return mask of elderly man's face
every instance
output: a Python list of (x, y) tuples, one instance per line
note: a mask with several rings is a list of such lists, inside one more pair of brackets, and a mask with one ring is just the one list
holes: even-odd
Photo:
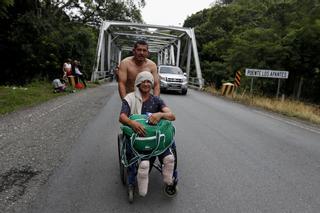
[(140, 82), (139, 89), (142, 94), (143, 93), (148, 93), (150, 92), (152, 87), (152, 83), (148, 80), (143, 81), (141, 84)]

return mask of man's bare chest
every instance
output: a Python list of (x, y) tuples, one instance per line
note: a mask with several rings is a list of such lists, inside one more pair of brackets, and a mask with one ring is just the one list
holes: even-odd
[(151, 73), (151, 68), (149, 66), (145, 65), (143, 66), (133, 66), (129, 68), (128, 67), (127, 78), (134, 81), (138, 73), (139, 73), (143, 71), (150, 71)]

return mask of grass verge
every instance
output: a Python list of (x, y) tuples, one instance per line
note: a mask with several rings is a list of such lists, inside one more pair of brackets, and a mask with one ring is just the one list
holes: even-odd
[(24, 87), (8, 86), (0, 86), (0, 114), (4, 114), (26, 107), (33, 106), (51, 99), (55, 97), (63, 95), (65, 93), (53, 93), (52, 84), (47, 82), (42, 82), (34, 82)]
[[(36, 81), (23, 87), (9, 86), (0, 86), (0, 114), (4, 114), (15, 111), (19, 109), (36, 105), (44, 102), (56, 97), (68, 94), (72, 91), (70, 89), (69, 92), (55, 93), (53, 92), (53, 88), (51, 82), (41, 81)], [(92, 83), (88, 83), (88, 87), (96, 87), (97, 85)]]
[[(287, 116), (296, 118), (311, 122), (316, 124), (320, 124), (320, 105), (313, 105), (294, 100), (286, 99), (282, 101), (281, 99), (262, 97), (258, 96), (240, 95), (235, 94), (231, 99), (244, 104), (261, 108), (274, 112), (282, 114)], [(219, 92), (213, 88), (205, 88), (206, 92), (216, 95), (220, 95), (220, 92)]]

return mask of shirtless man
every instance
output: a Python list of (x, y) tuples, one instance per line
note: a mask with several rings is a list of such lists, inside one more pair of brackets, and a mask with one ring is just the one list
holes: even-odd
[(129, 93), (134, 91), (134, 84), (137, 74), (143, 71), (150, 71), (154, 78), (154, 87), (153, 92), (155, 96), (160, 96), (160, 87), (158, 74), (157, 70), (157, 66), (154, 62), (147, 58), (149, 56), (148, 45), (145, 41), (137, 41), (134, 46), (133, 51), (133, 56), (128, 57), (122, 60), (119, 66), (118, 77), (118, 87), (120, 98), (122, 99)]

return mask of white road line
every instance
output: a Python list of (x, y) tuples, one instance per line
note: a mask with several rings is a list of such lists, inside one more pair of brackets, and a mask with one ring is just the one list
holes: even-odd
[(50, 113), (57, 110), (58, 109), (69, 103), (73, 102), (71, 101), (66, 101), (68, 102), (64, 102), (64, 103), (57, 106), (53, 108), (52, 108), (46, 112), (41, 114), (42, 115), (38, 116), (40, 118), (46, 115), (50, 112)]
[(56, 110), (67, 104), (73, 102), (71, 101), (66, 101), (68, 102), (64, 102), (64, 103), (57, 106), (49, 110), (51, 112)]
[(256, 110), (253, 110), (257, 113), (273, 119), (286, 123), (290, 125), (294, 126), (310, 131), (314, 133), (320, 134), (320, 130), (314, 129), (316, 128), (311, 128), (305, 125), (303, 125), (300, 123), (296, 122), (283, 119), (266, 113)]

